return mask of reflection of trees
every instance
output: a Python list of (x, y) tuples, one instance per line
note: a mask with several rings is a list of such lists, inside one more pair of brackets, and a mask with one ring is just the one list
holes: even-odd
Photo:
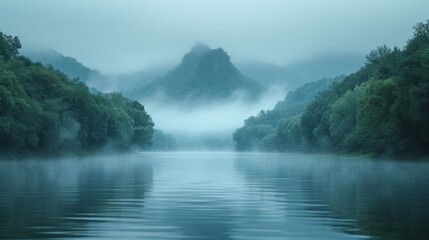
[[(85, 235), (85, 226), (90, 222), (89, 218), (101, 221), (103, 213), (114, 214), (112, 204), (116, 200), (127, 199), (142, 200), (137, 203), (143, 207), (145, 196), (152, 186), (152, 169), (150, 164), (140, 160), (124, 157), (111, 158), (74, 160), (46, 161), (0, 162), (0, 168), (0, 238), (43, 238), (76, 237)], [(120, 209), (114, 208), (117, 212), (126, 210), (127, 205), (122, 205)]]
[[(304, 198), (299, 200), (325, 203), (318, 208), (316, 204), (307, 206), (303, 210), (312, 214), (308, 217), (331, 218), (341, 218), (340, 221), (326, 221), (335, 228), (345, 232), (363, 234), (378, 237), (382, 239), (429, 239), (429, 231), (426, 226), (429, 221), (429, 168), (428, 164), (388, 162), (372, 162), (359, 159), (336, 160), (298, 157), (291, 156), (267, 161), (236, 161), (236, 168), (244, 173), (248, 182), (264, 181), (264, 186), (269, 187), (278, 193), (279, 201), (288, 202), (285, 196), (292, 197), (299, 193), (291, 191), (299, 185), (299, 192)], [(356, 220), (354, 224), (350, 224), (350, 220), (341, 222), (343, 218)]]
[(324, 181), (316, 181), (308, 188), (310, 192), (319, 191), (329, 204), (332, 212), (341, 216), (356, 219), (360, 228), (367, 234), (385, 239), (429, 239), (429, 233), (427, 226), (429, 219), (429, 166), (420, 164), (384, 162), (385, 163), (355, 161), (349, 164), (338, 164), (334, 167), (327, 168), (326, 171), (329, 175), (329, 179), (323, 178), (323, 176), (313, 169), (313, 176)]

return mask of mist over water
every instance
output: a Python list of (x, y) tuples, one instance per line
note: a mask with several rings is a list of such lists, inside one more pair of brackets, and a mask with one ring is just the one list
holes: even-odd
[(287, 91), (285, 87), (281, 85), (271, 85), (267, 91), (263, 93), (258, 100), (251, 102), (239, 95), (234, 96), (229, 99), (216, 102), (216, 101), (206, 104), (200, 104), (196, 102), (189, 104), (183, 104), (159, 101), (155, 99), (150, 99), (143, 102), (150, 113), (156, 128), (173, 135), (178, 142), (183, 142), (177, 147), (195, 149), (203, 149), (220, 148), (233, 149), (234, 145), (232, 138), (232, 134), (235, 130), (243, 125), (244, 120), (251, 116), (257, 115), (262, 110), (272, 109), (277, 102), (283, 99)]

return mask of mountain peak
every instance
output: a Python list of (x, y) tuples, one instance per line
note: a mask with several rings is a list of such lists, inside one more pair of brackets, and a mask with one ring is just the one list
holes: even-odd
[(194, 65), (198, 62), (203, 54), (212, 50), (210, 47), (203, 43), (197, 43), (191, 50), (191, 51), (184, 55), (183, 59), (182, 60), (182, 64), (187, 65), (189, 66)]
[(164, 96), (168, 99), (178, 101), (199, 100), (196, 102), (215, 101), (221, 101), (229, 99), (237, 92), (249, 99), (256, 99), (263, 90), (263, 87), (255, 81), (243, 75), (233, 64), (230, 60), (230, 56), (221, 48), (212, 49), (204, 44), (197, 44), (192, 50), (185, 55), (181, 63), (163, 77), (156, 80), (143, 89), (143, 93), (146, 97), (155, 96)]
[(202, 79), (207, 78), (206, 76), (210, 75), (212, 80), (221, 81), (227, 81), (229, 77), (236, 78), (240, 74), (238, 70), (231, 62), (229, 56), (222, 48), (219, 48), (206, 52), (203, 54), (196, 69), (195, 68), (194, 76), (197, 76)]
[(204, 53), (203, 58), (206, 60), (213, 60), (217, 61), (230, 62), (230, 57), (222, 48), (218, 48)]
[(212, 50), (209, 46), (204, 43), (201, 42), (196, 44), (192, 47), (191, 52), (206, 52)]

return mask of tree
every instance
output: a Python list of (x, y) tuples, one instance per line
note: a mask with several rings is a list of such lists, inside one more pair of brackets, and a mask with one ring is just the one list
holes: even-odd
[(413, 38), (408, 41), (406, 49), (407, 53), (410, 54), (414, 53), (420, 49), (424, 48), (424, 46), (429, 44), (429, 20), (427, 20), (426, 23), (419, 23), (415, 26), (414, 27), (414, 34)]
[(287, 118), (282, 120), (278, 127), (276, 132), (278, 140), (279, 149), (283, 151), (287, 150), (288, 151), (294, 151), (301, 150), (303, 147), (303, 142), (302, 127), (299, 118)]
[(357, 111), (358, 109), (361, 92), (363, 87), (359, 87), (352, 91), (348, 91), (334, 102), (332, 105), (331, 113), (329, 117), (329, 125), (330, 135), (333, 142), (335, 146), (336, 150), (347, 151), (352, 151), (356, 150), (353, 142), (356, 126)]
[(19, 38), (15, 36), (15, 37), (3, 34), (4, 33), (0, 32), (0, 55), (3, 56), (4, 60), (7, 61), (14, 57), (18, 56), (21, 45)]
[(395, 143), (398, 138), (396, 134), (398, 127), (398, 120), (392, 113), (392, 107), (397, 97), (399, 89), (394, 78), (390, 78), (386, 80), (374, 80), (369, 83), (364, 90), (357, 117), (357, 132), (360, 143), (366, 153), (374, 153), (379, 155), (386, 153), (394, 153), (396, 149)]

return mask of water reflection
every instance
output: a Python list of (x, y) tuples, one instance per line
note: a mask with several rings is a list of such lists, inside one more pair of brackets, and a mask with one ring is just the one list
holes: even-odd
[[(89, 236), (90, 225), (94, 222), (107, 221), (107, 219), (119, 216), (128, 208), (143, 207), (146, 194), (152, 187), (152, 170), (151, 165), (141, 159), (118, 157), (120, 158), (75, 159), (61, 160), (12, 162), (8, 161), (0, 162), (0, 204), (1, 208), (0, 223), (0, 238), (56, 238)], [(119, 199), (121, 203), (120, 207), (115, 204)], [(132, 202), (125, 201), (132, 198)]]
[(145, 210), (145, 215), (165, 226), (171, 226), (176, 230), (170, 234), (175, 239), (232, 239), (232, 233), (235, 227), (236, 217), (235, 211), (236, 201), (239, 202), (242, 198), (235, 198), (234, 194), (240, 190), (240, 180), (231, 168), (232, 164), (231, 153), (223, 154), (218, 152), (215, 156), (211, 153), (164, 153), (159, 155), (156, 161), (158, 170), (156, 176), (155, 182), (156, 184), (149, 203), (152, 209)]
[(277, 200), (287, 205), (301, 206), (302, 211), (298, 211), (298, 217), (319, 220), (325, 224), (329, 224), (335, 229), (352, 234), (360, 234), (372, 236), (383, 239), (429, 239), (429, 231), (426, 226), (429, 221), (429, 165), (425, 163), (414, 163), (379, 161), (370, 161), (362, 159), (343, 159), (339, 157), (329, 157), (294, 155), (288, 155), (278, 158), (272, 158), (268, 161), (263, 161), (256, 159), (245, 161), (236, 161), (236, 170), (243, 172), (250, 185), (257, 185), (267, 191), (274, 191), (278, 197)]
[(140, 239), (372, 239), (429, 239), (426, 224), (429, 220), (429, 164), (420, 163), (374, 162), (359, 159), (350, 159), (305, 155), (250, 153), (192, 153), (146, 153), (134, 156), (48, 161), (0, 162), (0, 238), (10, 239), (15, 238), (30, 239), (43, 238)]

